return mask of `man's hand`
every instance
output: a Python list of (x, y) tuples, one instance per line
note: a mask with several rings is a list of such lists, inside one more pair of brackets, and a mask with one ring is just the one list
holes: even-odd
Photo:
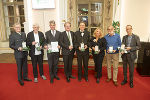
[(107, 53), (109, 53), (109, 50), (107, 50)]
[(60, 49), (60, 46), (58, 44), (57, 48)]
[(87, 49), (87, 45), (85, 45), (84, 48)]
[(42, 49), (42, 46), (40, 46), (40, 49)]
[(131, 50), (131, 47), (126, 47), (127, 52), (129, 50)]
[(113, 50), (113, 53), (117, 52), (115, 51), (117, 50)]
[(93, 47), (92, 48), (95, 52), (95, 48)]
[(77, 55), (75, 50), (74, 55)]
[(34, 41), (33, 40), (32, 45), (35, 45), (37, 43)]
[(126, 52), (122, 51), (119, 53), (123, 54)]
[(22, 47), (19, 47), (18, 50), (21, 51), (22, 51)]
[(81, 47), (79, 47), (79, 50), (81, 50)]
[(72, 50), (73, 48), (73, 46), (69, 46), (69, 50)]

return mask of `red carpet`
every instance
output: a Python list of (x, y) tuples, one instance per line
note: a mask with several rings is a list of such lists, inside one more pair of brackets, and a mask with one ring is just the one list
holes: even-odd
[[(59, 69), (58, 76), (59, 76), (61, 80), (54, 80), (54, 84), (50, 84), (49, 79), (49, 74), (48, 65), (44, 65), (44, 71), (47, 78), (47, 80), (42, 80), (39, 76), (38, 80), (40, 81), (38, 83), (30, 82), (25, 82), (25, 84), (23, 87), (18, 84), (17, 77), (17, 69), (16, 64), (5, 64), (1, 63), (0, 66), (0, 100), (150, 100), (150, 77), (143, 77), (139, 76), (135, 69), (134, 76), (134, 87), (132, 90), (129, 86), (129, 84), (124, 85), (126, 86), (121, 86), (120, 84), (123, 79), (122, 68), (122, 67), (119, 68), (118, 79), (119, 86), (115, 87), (112, 82), (108, 83), (105, 82), (107, 74), (106, 67), (103, 67), (103, 76), (102, 76), (100, 84), (97, 84), (95, 79), (93, 75), (94, 71), (93, 70), (89, 70), (89, 82), (85, 82), (84, 78), (83, 80), (82, 78), (82, 82), (78, 82), (78, 80), (76, 79), (72, 79), (70, 83), (67, 83), (64, 76), (63, 69)], [(29, 78), (33, 79), (32, 67), (30, 63), (28, 67), (29, 69)], [(77, 77), (77, 71), (75, 68), (73, 71), (73, 75)]]

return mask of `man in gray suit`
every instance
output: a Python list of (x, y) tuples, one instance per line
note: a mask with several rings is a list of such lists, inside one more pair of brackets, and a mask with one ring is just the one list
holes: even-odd
[[(52, 44), (52, 42), (55, 43), (53, 42), (57, 43), (56, 42), (58, 43), (57, 48), (60, 49), (60, 37), (61, 33), (55, 29), (56, 25), (54, 20), (52, 20), (49, 22), (50, 26), (50, 30), (45, 33), (46, 41), (44, 42), (46, 42), (44, 47), (48, 50), (51, 48)], [(51, 83), (55, 82), (54, 81), (54, 78), (58, 79), (56, 80), (60, 80), (60, 79), (57, 75), (57, 70), (59, 59), (60, 52), (58, 51), (59, 52), (55, 52), (47, 53), (49, 67), (50, 79), (51, 77), (50, 82)]]
[[(23, 51), (23, 47), (22, 43), (24, 42), (26, 46), (26, 34), (23, 32), (21, 32), (21, 25), (19, 23), (15, 23), (13, 27), (15, 31), (15, 32), (10, 35), (9, 38), (9, 43), (10, 49), (11, 47), (14, 51), (15, 58), (17, 65), (18, 80), (21, 86), (25, 85), (24, 84), (23, 79), (24, 81), (32, 81), (32, 80), (28, 78), (28, 73), (27, 58), (28, 53), (27, 51)], [(22, 71), (23, 73), (23, 78), (22, 80)]]
[(123, 45), (124, 43), (125, 47), (126, 51), (127, 51), (126, 53), (122, 53), (123, 67), (124, 80), (122, 81), (121, 85), (125, 85), (127, 82), (127, 64), (129, 64), (129, 72), (130, 84), (130, 88), (133, 88), (134, 84), (133, 86), (133, 80), (134, 66), (134, 62), (137, 57), (136, 51), (141, 47), (140, 42), (140, 40), (138, 36), (132, 33), (132, 27), (131, 25), (127, 25), (126, 28), (127, 35), (124, 36), (122, 42)]

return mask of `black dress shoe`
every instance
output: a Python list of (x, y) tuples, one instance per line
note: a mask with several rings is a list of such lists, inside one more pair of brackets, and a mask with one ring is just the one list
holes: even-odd
[(96, 83), (100, 83), (100, 79), (98, 78), (97, 77)]
[(57, 76), (54, 77), (58, 80), (59, 80), (61, 79)]
[(134, 87), (133, 82), (130, 82), (130, 88), (133, 88)]
[(24, 82), (23, 81), (19, 81), (19, 83), (22, 87), (24, 84)]
[(50, 83), (54, 83), (54, 79), (50, 79)]
[(66, 79), (68, 83), (70, 82), (70, 78), (68, 76)]
[(31, 79), (27, 78), (25, 78), (24, 81), (33, 81)]
[(71, 75), (69, 78), (75, 79), (77, 78)]
[(127, 82), (128, 81), (124, 80), (121, 82), (121, 85), (125, 85)]
[(85, 81), (88, 82), (89, 81), (88, 78), (85, 78)]

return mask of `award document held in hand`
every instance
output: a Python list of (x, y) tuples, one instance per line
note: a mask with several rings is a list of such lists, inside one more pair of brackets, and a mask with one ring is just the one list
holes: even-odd
[(35, 49), (36, 47), (37, 51), (40, 51), (41, 50), (40, 45), (40, 43), (38, 41), (35, 45)]
[(109, 53), (113, 53), (113, 46), (110, 46), (109, 49)]
[(84, 45), (85, 46), (83, 42), (81, 44), (81, 51), (85, 51)]
[(121, 53), (127, 53), (126, 48), (125, 50), (125, 46), (126, 45), (122, 44), (120, 50)]
[(94, 55), (95, 54), (99, 54), (99, 50), (100, 51), (98, 46), (96, 44), (95, 49)]
[(26, 42), (22, 42), (22, 45), (23, 51), (29, 51), (30, 49), (30, 48), (26, 46)]
[(54, 52), (59, 52), (58, 46), (58, 42), (51, 42), (51, 51)]

